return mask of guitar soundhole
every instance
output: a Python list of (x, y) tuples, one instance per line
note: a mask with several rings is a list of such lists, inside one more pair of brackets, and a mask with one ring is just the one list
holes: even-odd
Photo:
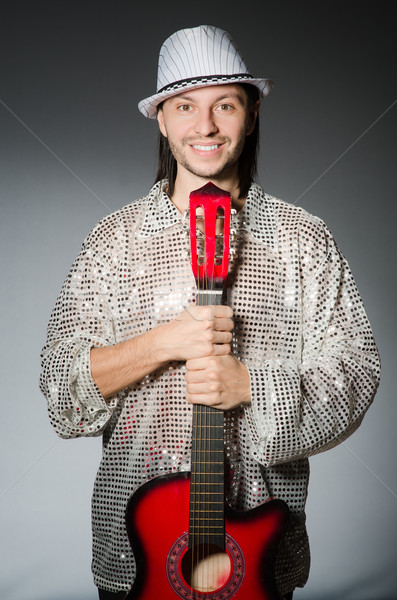
[(231, 569), (231, 565), (229, 555), (215, 546), (208, 546), (203, 544), (187, 551), (182, 558), (181, 563), (181, 571), (183, 577), (190, 587), (196, 591), (203, 592), (213, 592), (218, 590), (223, 587), (230, 577)]
[[(196, 547), (193, 551), (188, 549), (188, 534), (184, 533), (174, 544), (167, 557), (167, 575), (169, 583), (177, 595), (181, 598), (205, 598), (205, 600), (227, 600), (234, 595), (242, 583), (244, 572), (244, 558), (240, 548), (235, 540), (226, 533), (226, 552), (222, 551), (215, 547)], [(197, 596), (193, 595), (197, 592)]]

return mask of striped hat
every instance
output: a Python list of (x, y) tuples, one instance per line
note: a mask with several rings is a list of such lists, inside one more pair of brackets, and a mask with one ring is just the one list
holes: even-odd
[(167, 38), (160, 50), (158, 66), (157, 93), (139, 102), (138, 107), (143, 115), (150, 118), (156, 118), (158, 104), (167, 99), (188, 89), (194, 89), (207, 86), (236, 83), (248, 83), (257, 87), (263, 96), (267, 95), (271, 90), (273, 83), (271, 79), (255, 78), (250, 74), (234, 42), (229, 34), (221, 29), (213, 26), (204, 25), (199, 27), (180, 30)]

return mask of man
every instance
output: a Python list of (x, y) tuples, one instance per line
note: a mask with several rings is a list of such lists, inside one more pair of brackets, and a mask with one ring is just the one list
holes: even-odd
[[(147, 481), (161, 474), (189, 470), (192, 404), (204, 404), (225, 411), (225, 446), (230, 473), (226, 500), (236, 509), (250, 509), (274, 496), (286, 500), (290, 510), (290, 524), (278, 553), (275, 572), (279, 595), (291, 599), (294, 588), (306, 584), (309, 567), (309, 550), (305, 526), (305, 505), (308, 481), (308, 457), (337, 445), (358, 427), (376, 392), (379, 378), (379, 359), (367, 318), (347, 264), (323, 222), (300, 209), (269, 196), (253, 182), (256, 166), (259, 100), (271, 90), (271, 80), (252, 78), (228, 33), (214, 27), (203, 26), (179, 31), (166, 40), (159, 54), (158, 92), (138, 105), (144, 116), (157, 119), (160, 130), (159, 168), (156, 182), (147, 196), (104, 218), (89, 235), (66, 280), (51, 317), (47, 342), (43, 350), (41, 387), (48, 400), (50, 420), (60, 436), (67, 438), (103, 434), (103, 456), (96, 480), (92, 507), (94, 579), (102, 598), (123, 598), (135, 579), (135, 562), (126, 533), (125, 512), (129, 498)], [(237, 212), (234, 219), (238, 257), (232, 264), (228, 306), (204, 307), (195, 305), (195, 285), (186, 251), (188, 245), (182, 219), (191, 192), (210, 181), (230, 193)]]

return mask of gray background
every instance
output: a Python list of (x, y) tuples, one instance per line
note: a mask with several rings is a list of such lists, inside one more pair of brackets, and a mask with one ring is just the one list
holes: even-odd
[(234, 36), (253, 74), (274, 77), (277, 86), (261, 108), (262, 145), (259, 181), (269, 193), (301, 206), (325, 220), (348, 259), (365, 303), (383, 359), (383, 378), (377, 398), (358, 432), (340, 447), (311, 459), (312, 474), (308, 507), (308, 526), (312, 549), (312, 570), (308, 586), (296, 594), (297, 599), (387, 600), (397, 598), (396, 541), (397, 474), (394, 464), (396, 451), (395, 354), (395, 205), (396, 115), (395, 28), (388, 2), (346, 3), (304, 2), (169, 2), (152, 2), (25, 1), (2, 2), (0, 22), (1, 282), (1, 388), (0, 597), (5, 600), (95, 600), (90, 571), (90, 495), (100, 455), (100, 439), (60, 441), (49, 427), (44, 400), (38, 389), (39, 357), (48, 318), (63, 280), (83, 240), (99, 218), (146, 193), (154, 178), (154, 146), (157, 138), (156, 123), (142, 117), (136, 107), (138, 100), (154, 92), (158, 50), (163, 40), (176, 29), (206, 23), (221, 26)]

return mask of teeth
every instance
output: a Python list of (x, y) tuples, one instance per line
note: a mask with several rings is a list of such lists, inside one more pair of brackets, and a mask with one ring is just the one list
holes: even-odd
[(205, 151), (209, 151), (217, 149), (220, 146), (216, 144), (217, 145), (205, 146), (197, 145), (193, 145), (193, 148), (199, 150)]

